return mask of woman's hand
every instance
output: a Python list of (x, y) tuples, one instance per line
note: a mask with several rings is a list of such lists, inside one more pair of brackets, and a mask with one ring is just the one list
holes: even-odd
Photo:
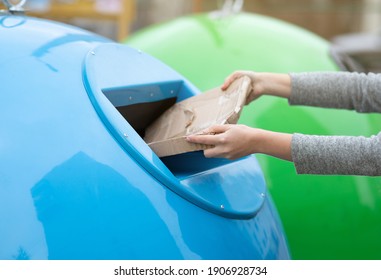
[(263, 89), (262, 89), (260, 84), (257, 80), (256, 77), (256, 73), (252, 71), (236, 71), (227, 77), (221, 87), (222, 90), (227, 90), (230, 85), (236, 80), (244, 76), (246, 76), (250, 78), (251, 82), (251, 89), (248, 96), (246, 100), (246, 105), (258, 98), (263, 94)]
[(187, 137), (187, 141), (195, 143), (210, 145), (213, 147), (203, 151), (206, 158), (215, 157), (231, 159), (235, 159), (252, 154), (258, 153), (262, 153), (266, 154), (287, 160), (291, 160), (291, 141), (292, 135), (288, 134), (274, 132), (253, 128), (243, 125), (215, 125), (204, 131), (202, 135), (191, 135)]
[(285, 98), (289, 98), (291, 94), (291, 80), (289, 74), (267, 73), (262, 72), (244, 71), (236, 71), (227, 77), (221, 87), (222, 90), (226, 90), (235, 80), (245, 76), (249, 77), (251, 81), (251, 90), (247, 98), (246, 105), (263, 95), (271, 95)]
[(203, 130), (203, 135), (192, 135), (187, 137), (187, 141), (203, 144), (210, 145), (214, 147), (205, 150), (204, 153), (205, 157), (209, 158), (212, 157), (221, 157), (230, 159), (234, 159), (248, 155), (253, 153), (252, 137), (253, 129), (243, 125), (215, 125), (204, 131)]
[[(243, 125), (215, 125), (204, 131), (199, 135), (192, 135), (188, 136), (186, 141), (213, 146), (211, 148), (204, 150), (205, 157), (221, 157), (231, 159), (235, 159), (252, 154), (261, 153), (291, 161), (291, 142), (292, 134), (279, 133), (250, 127)], [(225, 82), (220, 88), (225, 91), (235, 80), (245, 76), (249, 77), (251, 81), (251, 89), (246, 104), (265, 94), (288, 98), (291, 92), (291, 80), (289, 74), (263, 73), (248, 71), (237, 71), (226, 78)]]

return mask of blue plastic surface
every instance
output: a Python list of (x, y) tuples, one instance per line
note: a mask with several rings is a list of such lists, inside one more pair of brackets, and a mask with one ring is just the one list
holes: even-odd
[[(0, 128), (0, 259), (289, 259), (288, 248), (279, 218), (270, 197), (265, 194), (265, 183), (254, 156), (234, 162), (207, 161), (199, 152), (182, 157), (159, 160), (103, 93), (113, 88), (128, 85), (149, 85), (157, 82), (153, 73), (148, 75), (142, 64), (133, 64), (135, 76), (111, 68), (108, 76), (90, 81), (87, 74), (91, 71), (104, 73), (89, 62), (91, 56), (97, 57), (98, 50), (119, 47), (108, 40), (88, 32), (62, 24), (25, 17), (12, 16), (0, 17)], [(180, 100), (198, 90), (171, 70), (167, 70), (178, 78), (161, 77), (164, 84), (179, 85), (177, 95)], [(241, 204), (237, 200), (244, 198), (231, 187), (252, 189), (253, 198)], [(94, 98), (88, 87), (102, 89), (99, 107), (94, 107)], [(114, 55), (110, 52), (110, 58), (125, 62), (120, 52)], [(218, 211), (212, 207), (223, 203), (225, 208)], [(139, 71), (145, 74), (144, 79), (138, 76)], [(231, 211), (232, 217), (222, 214)], [(164, 85), (162, 92), (168, 93)], [(206, 197), (211, 201), (201, 201)]]

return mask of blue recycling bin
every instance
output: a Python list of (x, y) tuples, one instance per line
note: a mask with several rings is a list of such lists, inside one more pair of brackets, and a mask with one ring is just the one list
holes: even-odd
[(119, 260), (140, 259), (290, 259), (286, 240), (278, 214), (266, 189), (266, 184), (256, 158), (252, 156), (233, 161), (222, 159), (206, 159), (201, 152), (188, 153), (159, 159), (143, 140), (144, 128), (174, 103), (199, 93), (197, 89), (179, 74), (161, 62), (137, 50), (75, 27), (20, 15), (6, 14), (0, 16), (0, 250), (0, 259)]

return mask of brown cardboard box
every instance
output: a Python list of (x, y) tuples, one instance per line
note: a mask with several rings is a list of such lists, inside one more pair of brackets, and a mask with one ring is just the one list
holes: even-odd
[(153, 151), (160, 157), (178, 154), (192, 151), (203, 150), (208, 146), (186, 142), (186, 135), (199, 134), (204, 130), (215, 124), (234, 124), (238, 121), (242, 108), (245, 104), (250, 90), (250, 86), (251, 80), (247, 77), (242, 77), (234, 82), (226, 91), (222, 91), (219, 87), (185, 100), (174, 105), (166, 111), (146, 129), (145, 140)]

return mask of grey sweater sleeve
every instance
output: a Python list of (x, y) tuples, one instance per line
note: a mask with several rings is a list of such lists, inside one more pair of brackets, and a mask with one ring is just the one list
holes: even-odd
[(314, 72), (310, 73), (302, 73), (298, 74), (290, 73), (291, 79), (292, 91), (288, 102), (292, 105), (305, 105), (330, 108), (337, 108), (353, 110), (360, 112), (377, 112), (381, 113), (381, 74), (366, 74), (343, 72)]
[(369, 138), (363, 137), (337, 136), (319, 136), (296, 134), (293, 135), (291, 144), (292, 152), (292, 157), (298, 174), (329, 174), (354, 175), (381, 176), (381, 132), (377, 136), (373, 136)]
[[(353, 175), (381, 176), (381, 132), (377, 135), (368, 138), (364, 137), (336, 136), (317, 136), (297, 134), (293, 135), (291, 146), (292, 150), (292, 156), (296, 169), (299, 174), (330, 174)], [(375, 74), (370, 74), (346, 73), (342, 72), (336, 73), (315, 73), (291, 74), (292, 90), (289, 102), (292, 105), (305, 105), (332, 108), (336, 108), (351, 109), (360, 112), (381, 112), (381, 75)]]

